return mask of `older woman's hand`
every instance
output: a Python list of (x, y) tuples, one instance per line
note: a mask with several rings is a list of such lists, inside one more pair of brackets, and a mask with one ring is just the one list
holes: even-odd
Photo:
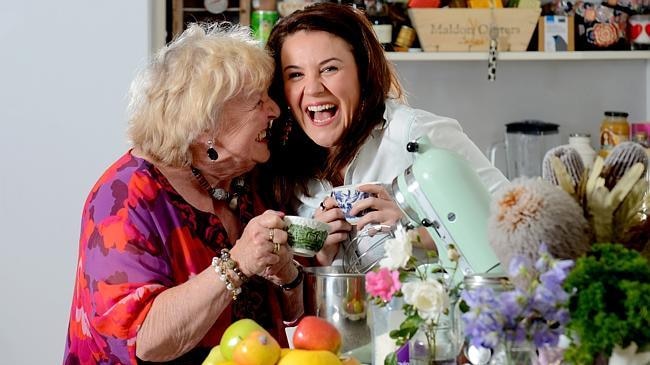
[(231, 250), (231, 255), (236, 262), (238, 262), (240, 270), (247, 276), (275, 273), (282, 269), (292, 259), (292, 255), (287, 245), (288, 234), (285, 230), (285, 224), (283, 220), (284, 213), (271, 210), (267, 210), (262, 214), (251, 219), (244, 229), (241, 236), (236, 242), (234, 246)]
[(385, 188), (381, 185), (375, 184), (366, 184), (358, 186), (358, 190), (372, 194), (372, 196), (357, 202), (351, 209), (350, 214), (355, 215), (365, 210), (370, 210), (357, 221), (357, 227), (360, 232), (367, 224), (377, 224), (393, 226), (402, 218), (402, 212)]

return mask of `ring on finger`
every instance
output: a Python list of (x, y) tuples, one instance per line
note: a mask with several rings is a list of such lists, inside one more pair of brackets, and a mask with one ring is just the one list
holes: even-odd
[(280, 243), (274, 242), (273, 254), (278, 254), (280, 249)]
[(271, 228), (269, 231), (269, 237), (268, 235), (269, 241), (273, 243), (274, 239), (274, 228)]

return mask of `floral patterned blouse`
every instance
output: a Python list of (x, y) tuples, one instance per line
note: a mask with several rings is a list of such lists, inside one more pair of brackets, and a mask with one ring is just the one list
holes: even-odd
[[(136, 335), (156, 296), (166, 289), (182, 284), (210, 266), (212, 258), (223, 248), (231, 248), (236, 238), (230, 239), (218, 217), (196, 209), (187, 203), (172, 187), (165, 177), (150, 163), (127, 152), (108, 169), (90, 192), (83, 211), (77, 270), (63, 364), (143, 364), (135, 357)], [(200, 364), (212, 346), (216, 345), (226, 327), (235, 320), (241, 318), (252, 318), (266, 328), (282, 343), (287, 341), (283, 336), (281, 310), (271, 283), (255, 276), (244, 285), (241, 296), (227, 307), (197, 347), (169, 364)], [(261, 209), (250, 193), (239, 197), (239, 217), (242, 227)]]

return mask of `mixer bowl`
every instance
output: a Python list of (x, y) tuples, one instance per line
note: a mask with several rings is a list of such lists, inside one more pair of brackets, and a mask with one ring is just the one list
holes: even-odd
[(318, 316), (325, 319), (334, 325), (340, 332), (342, 336), (342, 353), (361, 347), (370, 343), (371, 339), (370, 331), (366, 319), (368, 304), (366, 299), (365, 284), (365, 275), (360, 273), (346, 273), (341, 266), (330, 266), (326, 267), (305, 267), (305, 314)]

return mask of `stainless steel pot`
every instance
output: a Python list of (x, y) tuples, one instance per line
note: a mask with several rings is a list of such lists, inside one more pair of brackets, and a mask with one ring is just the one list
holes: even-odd
[(305, 296), (305, 314), (314, 315), (325, 319), (336, 326), (342, 335), (342, 352), (353, 350), (370, 343), (371, 339), (370, 330), (367, 323), (367, 304), (365, 288), (365, 275), (360, 273), (346, 273), (342, 266), (331, 266), (327, 267), (305, 267), (305, 282), (304, 286)]

